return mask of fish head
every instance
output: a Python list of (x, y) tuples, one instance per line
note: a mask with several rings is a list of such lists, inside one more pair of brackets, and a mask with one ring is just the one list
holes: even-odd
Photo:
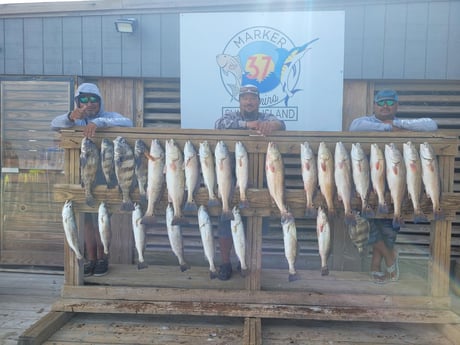
[(136, 139), (135, 144), (135, 153), (140, 154), (138, 155), (142, 154), (147, 151), (147, 147), (144, 141), (140, 139)]
[(420, 155), (423, 159), (430, 160), (434, 159), (436, 156), (433, 147), (427, 142), (425, 142), (420, 144)]
[(364, 151), (361, 146), (360, 143), (353, 143), (352, 145), (351, 152), (351, 156), (353, 160), (357, 160), (360, 161), (364, 159), (365, 158), (365, 154)]
[(311, 147), (308, 142), (305, 142), (300, 144), (301, 150), (301, 154), (302, 160), (309, 160), (313, 158), (313, 151)]
[(209, 144), (207, 141), (202, 141), (204, 142), (200, 142), (199, 149), (199, 155), (203, 157), (207, 157), (209, 156), (211, 152)]

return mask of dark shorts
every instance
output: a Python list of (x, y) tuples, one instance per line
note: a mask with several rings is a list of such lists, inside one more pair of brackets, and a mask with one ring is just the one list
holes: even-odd
[(370, 225), (369, 237), (368, 242), (369, 245), (373, 245), (379, 241), (383, 241), (387, 248), (393, 249), (399, 229), (395, 231), (392, 226), (392, 219), (374, 219), (369, 221)]

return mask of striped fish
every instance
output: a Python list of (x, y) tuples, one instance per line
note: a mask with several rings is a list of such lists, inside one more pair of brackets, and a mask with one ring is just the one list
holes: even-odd
[(114, 160), (114, 146), (113, 141), (107, 138), (103, 138), (101, 142), (101, 163), (102, 171), (106, 181), (107, 188), (111, 189), (115, 187), (118, 183), (116, 178)]
[(131, 147), (125, 138), (118, 136), (114, 141), (114, 150), (115, 172), (117, 177), (119, 188), (122, 194), (122, 202), (120, 210), (129, 211), (135, 210), (130, 194), (132, 189), (135, 172), (135, 168), (134, 153)]

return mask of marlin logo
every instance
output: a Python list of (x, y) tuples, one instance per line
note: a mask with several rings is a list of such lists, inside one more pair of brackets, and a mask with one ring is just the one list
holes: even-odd
[(300, 46), (295, 45), (290, 38), (283, 33), (273, 28), (260, 26), (248, 28), (237, 33), (229, 40), (222, 53), (216, 55), (216, 60), (224, 87), (230, 95), (232, 100), (238, 101), (239, 89), (241, 85), (250, 84), (258, 86), (260, 93), (262, 107), (279, 106), (288, 106), (289, 100), (302, 89), (297, 87), (301, 73), (301, 60), (312, 48), (312, 44), (320, 39), (315, 38)]

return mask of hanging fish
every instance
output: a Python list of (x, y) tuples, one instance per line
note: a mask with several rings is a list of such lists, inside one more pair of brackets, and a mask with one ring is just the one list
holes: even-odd
[(247, 192), (249, 173), (249, 162), (247, 150), (242, 142), (238, 141), (235, 144), (235, 166), (236, 184), (239, 190), (240, 199), (239, 204), (239, 208), (245, 208), (249, 207), (249, 204), (246, 193)]
[(434, 220), (441, 220), (445, 218), (444, 212), (441, 209), (440, 203), (441, 191), (440, 177), (439, 172), (439, 168), (437, 158), (433, 148), (428, 142), (423, 142), (425, 143), (420, 144), (420, 154), (422, 169), (422, 179), (426, 193), (431, 200), (433, 206), (433, 210)]
[(318, 176), (316, 163), (315, 156), (311, 147), (308, 142), (300, 143), (301, 149), (301, 168), (303, 184), (306, 197), (306, 204), (305, 217), (316, 217), (316, 210), (313, 204), (313, 198), (315, 194), (317, 188), (318, 182)]
[(78, 260), (81, 260), (83, 257), (79, 248), (78, 237), (78, 231), (77, 227), (74, 213), (73, 208), (73, 204), (71, 200), (66, 200), (63, 207), (62, 212), (62, 217), (63, 227), (66, 238), (67, 243), (71, 249), (75, 254)]
[(114, 156), (114, 145), (112, 141), (104, 137), (101, 142), (101, 156), (100, 154), (101, 161), (101, 165), (104, 177), (105, 177), (107, 188), (110, 189), (114, 188), (118, 184), (116, 177), (115, 171)]
[(365, 153), (363, 149), (359, 143), (352, 143), (351, 156), (352, 176), (356, 191), (359, 196), (361, 200), (361, 215), (365, 217), (374, 217), (374, 213), (368, 203), (369, 194), (370, 190), (370, 167), (369, 162)]
[(378, 212), (386, 214), (389, 212), (388, 206), (385, 199), (386, 170), (384, 153), (377, 144), (373, 143), (370, 150), (370, 170), (372, 187), (378, 198)]
[(394, 143), (385, 144), (386, 175), (387, 181), (394, 209), (393, 226), (394, 229), (399, 229), (403, 222), (401, 214), (401, 210), (403, 199), (405, 195), (406, 185), (406, 175), (405, 166), (401, 152)]
[(318, 172), (318, 181), (321, 193), (325, 200), (327, 205), (328, 215), (331, 216), (335, 215), (336, 211), (335, 210), (333, 197), (335, 192), (334, 175), (334, 160), (331, 152), (324, 142), (320, 142), (318, 150), (318, 162), (317, 166)]
[(204, 251), (205, 256), (209, 264), (210, 275), (210, 279), (215, 279), (217, 276), (217, 272), (214, 261), (215, 249), (213, 233), (211, 221), (208, 213), (205, 206), (201, 205), (198, 210), (198, 219), (200, 234)]
[(282, 224), (287, 223), (293, 220), (293, 215), (289, 212), (285, 203), (284, 194), (284, 163), (280, 152), (276, 143), (270, 141), (268, 144), (266, 156), (265, 167), (268, 190), (271, 197), (280, 211)]
[(111, 226), (111, 216), (105, 202), (101, 202), (99, 206), (98, 213), (98, 228), (102, 244), (103, 244), (104, 252), (105, 255), (108, 256), (111, 242), (112, 235)]
[(338, 198), (342, 201), (344, 207), (345, 219), (345, 225), (355, 225), (356, 220), (351, 207), (351, 192), (352, 188), (351, 165), (349, 156), (348, 152), (342, 142), (337, 142), (335, 147), (334, 166), (334, 175)]
[(357, 248), (360, 255), (364, 255), (364, 249), (368, 243), (370, 227), (369, 221), (365, 218), (360, 216), (359, 214), (355, 214), (356, 220), (356, 225), (348, 225), (348, 233), (352, 242)]
[(146, 225), (151, 225), (155, 224), (155, 216), (154, 214), (156, 205), (163, 193), (165, 177), (164, 173), (165, 157), (164, 151), (158, 139), (153, 139), (150, 146), (150, 150), (148, 158), (148, 168), (147, 191), (147, 208), (141, 222)]
[(319, 253), (321, 261), (321, 275), (324, 276), (329, 274), (329, 271), (327, 263), (328, 258), (330, 254), (331, 248), (331, 231), (328, 219), (326, 214), (323, 208), (319, 206), (317, 213), (316, 227)]
[(85, 197), (87, 206), (93, 207), (97, 204), (92, 193), (93, 187), (96, 179), (96, 175), (99, 163), (99, 152), (95, 144), (90, 138), (84, 137), (81, 142), (80, 165), (81, 184), (85, 191)]
[(234, 206), (232, 211), (234, 220), (231, 220), (231, 227), (233, 243), (235, 251), (240, 263), (239, 265), (241, 274), (244, 278), (246, 276), (248, 268), (246, 262), (245, 255), (246, 257), (246, 242), (244, 226), (240, 213), (239, 207)]
[(195, 195), (199, 187), (200, 169), (199, 162), (199, 158), (194, 146), (191, 141), (187, 141), (184, 146), (184, 161), (185, 179), (185, 183), (187, 192), (186, 203), (185, 201), (184, 211), (197, 211), (197, 206), (195, 200)]
[(182, 213), (182, 209), (185, 191), (185, 173), (183, 167), (184, 164), (182, 151), (174, 139), (166, 140), (165, 151), (165, 167), (166, 183), (168, 195), (168, 200), (172, 203), (174, 211), (174, 217), (171, 223), (173, 225), (184, 224), (188, 223)]
[(407, 190), (413, 206), (414, 212), (414, 223), (424, 222), (428, 221), (421, 208), (420, 201), (422, 186), (422, 170), (420, 157), (417, 149), (412, 142), (408, 141), (409, 142), (403, 143), (403, 156), (405, 164), (406, 172)]
[(219, 206), (220, 204), (215, 193), (216, 183), (216, 177), (214, 161), (214, 157), (208, 142), (204, 141), (205, 142), (200, 142), (199, 149), (199, 154), (201, 170), (203, 177), (204, 184), (208, 191), (208, 206), (211, 207), (215, 206)]
[(171, 248), (174, 254), (177, 258), (179, 262), (180, 270), (183, 272), (191, 267), (185, 262), (184, 257), (183, 244), (182, 231), (180, 225), (172, 225), (172, 221), (174, 217), (174, 211), (170, 202), (168, 204), (166, 211), (166, 221), (168, 237)]
[(135, 172), (135, 176), (137, 180), (137, 183), (140, 196), (140, 202), (144, 207), (147, 203), (147, 194), (146, 190), (148, 181), (148, 160), (149, 150), (147, 146), (144, 141), (136, 138), (134, 148)]
[(291, 218), (287, 221), (282, 221), (283, 239), (285, 256), (287, 260), (289, 268), (289, 273), (288, 280), (291, 282), (299, 279), (296, 272), (295, 265), (297, 254), (297, 233), (296, 226), (294, 218)]
[(215, 164), (217, 183), (219, 197), (221, 198), (222, 206), (221, 221), (233, 219), (233, 215), (230, 206), (230, 202), (232, 194), (233, 177), (232, 174), (232, 164), (229, 151), (227, 146), (224, 141), (218, 141), (215, 148)]
[(134, 209), (132, 212), (132, 227), (134, 238), (135, 246), (138, 256), (138, 263), (137, 267), (139, 271), (140, 270), (148, 267), (148, 266), (144, 259), (144, 254), (146, 242), (145, 241), (145, 226), (141, 222), (142, 216), (142, 210), (140, 204), (134, 203)]
[(118, 136), (114, 141), (114, 151), (115, 171), (117, 178), (119, 187), (122, 194), (122, 202), (120, 210), (128, 211), (132, 211), (134, 207), (130, 194), (132, 189), (135, 172), (134, 152), (125, 138)]

